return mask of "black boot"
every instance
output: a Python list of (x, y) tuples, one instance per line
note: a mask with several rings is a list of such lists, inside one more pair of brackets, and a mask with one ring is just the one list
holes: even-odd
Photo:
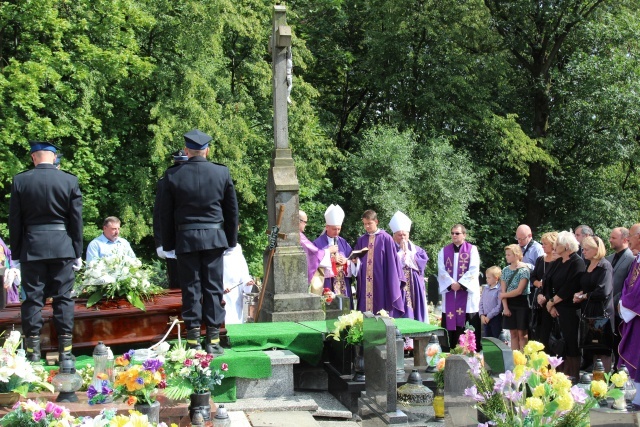
[(186, 337), (187, 344), (187, 348), (190, 349), (201, 350), (202, 348), (200, 344), (200, 328), (198, 327), (199, 328), (195, 328), (187, 330), (187, 339)]
[(219, 328), (214, 326), (209, 328), (209, 325), (206, 329), (206, 338), (205, 349), (208, 354), (218, 355), (222, 355), (224, 352), (224, 350), (220, 344), (219, 332)]
[(40, 336), (33, 336), (31, 337), (26, 337), (25, 342), (26, 340), (26, 355), (27, 359), (31, 362), (40, 362), (41, 358), (40, 345)]
[(67, 359), (71, 359), (75, 361), (75, 357), (72, 353), (72, 335), (59, 335), (58, 338), (59, 360), (59, 364), (63, 360)]

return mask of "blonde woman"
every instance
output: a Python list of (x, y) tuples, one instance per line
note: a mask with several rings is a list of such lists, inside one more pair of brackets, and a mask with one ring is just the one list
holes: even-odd
[(511, 335), (511, 348), (514, 350), (522, 350), (528, 341), (528, 331), (530, 310), (528, 301), (530, 273), (528, 267), (522, 263), (523, 254), (521, 248), (516, 244), (505, 246), (505, 256), (508, 266), (502, 270), (501, 281), (501, 292), (500, 297), (503, 307), (503, 328), (508, 329)]
[(611, 263), (605, 258), (606, 250), (603, 242), (598, 236), (588, 236), (583, 239), (582, 246), (584, 259), (589, 262), (586, 270), (580, 277), (580, 291), (574, 294), (573, 302), (581, 304), (581, 311), (591, 317), (598, 317), (608, 315), (609, 319), (604, 330), (604, 341), (602, 345), (586, 347), (592, 350), (594, 364), (597, 358), (601, 359), (605, 367), (606, 372), (610, 371), (611, 365), (614, 327), (613, 322), (614, 317), (613, 294), (613, 269)]
[(544, 309), (547, 302), (542, 291), (543, 287), (544, 276), (550, 269), (551, 263), (557, 259), (557, 256), (553, 250), (558, 237), (558, 233), (554, 231), (542, 234), (541, 241), (544, 254), (537, 259), (530, 278), (531, 283), (535, 291), (531, 315), (532, 315), (529, 339), (536, 340), (547, 346), (547, 343), (543, 341), (543, 335), (540, 331), (548, 331), (551, 326), (551, 318), (548, 312)]

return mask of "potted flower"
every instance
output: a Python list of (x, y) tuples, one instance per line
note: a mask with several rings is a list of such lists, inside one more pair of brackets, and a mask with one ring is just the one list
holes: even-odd
[[(151, 422), (159, 422), (159, 412), (160, 406), (156, 398), (157, 389), (162, 389), (166, 387), (166, 377), (162, 361), (155, 359), (149, 359), (144, 361), (141, 365), (134, 364), (127, 369), (117, 373), (113, 388), (113, 393), (114, 399), (121, 399), (134, 407), (138, 411), (142, 413), (147, 414)], [(127, 359), (118, 358), (119, 361)]]
[(139, 259), (125, 255), (121, 249), (115, 249), (111, 255), (90, 261), (83, 272), (77, 275), (74, 291), (78, 296), (87, 297), (87, 307), (91, 307), (103, 299), (126, 298), (129, 303), (140, 310), (145, 310), (144, 301), (164, 292), (162, 288), (151, 283), (150, 278), (152, 274), (152, 270), (142, 264)]
[(436, 387), (433, 403), (434, 413), (437, 419), (444, 419), (445, 414), (444, 399), (444, 378), (445, 372), (444, 372), (446, 361), (446, 357), (441, 357), (436, 365), (435, 371), (433, 377)]
[(480, 364), (472, 366), (470, 373), (474, 385), (465, 390), (465, 395), (475, 399), (478, 410), (484, 414), (489, 421), (481, 425), (485, 426), (490, 425), (501, 427), (525, 426), (538, 427), (546, 426), (557, 427), (561, 426), (584, 427), (589, 426), (589, 410), (597, 404), (597, 400), (609, 397), (616, 398), (621, 392), (603, 381), (593, 381), (589, 390), (585, 390), (577, 386), (572, 386), (571, 380), (564, 374), (556, 371), (557, 367), (563, 363), (562, 358), (551, 357), (544, 352), (544, 345), (535, 341), (529, 341), (522, 351), (513, 350), (515, 368), (502, 374), (494, 380)]
[(0, 351), (0, 405), (10, 406), (17, 402), (21, 394), (24, 398), (31, 387), (38, 387), (53, 392), (53, 387), (39, 376), (31, 363), (26, 359), (24, 350), (18, 348), (21, 341), (21, 336), (19, 331), (11, 331), (5, 341)]
[(197, 411), (202, 414), (205, 421), (210, 420), (211, 409), (210, 404), (210, 395), (215, 386), (220, 385), (224, 375), (221, 371), (228, 371), (228, 364), (222, 363), (220, 369), (213, 369), (211, 365), (214, 356), (203, 350), (187, 349), (184, 344), (180, 344), (167, 352), (165, 361), (168, 374), (167, 387), (163, 393), (171, 399), (180, 400), (190, 397), (189, 409), (191, 420)]

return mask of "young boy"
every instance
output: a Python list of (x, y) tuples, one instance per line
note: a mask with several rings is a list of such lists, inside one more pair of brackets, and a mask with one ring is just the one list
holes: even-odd
[(502, 304), (499, 299), (500, 287), (498, 286), (502, 271), (498, 266), (492, 266), (486, 270), (486, 281), (488, 285), (481, 294), (479, 309), (479, 314), (481, 317), (481, 322), (484, 326), (484, 336), (498, 338), (502, 329)]

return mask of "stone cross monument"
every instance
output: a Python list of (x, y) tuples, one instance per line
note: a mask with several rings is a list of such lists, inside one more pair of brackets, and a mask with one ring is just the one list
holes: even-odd
[(272, 264), (268, 269), (269, 249), (265, 252), (264, 263), (266, 287), (263, 304), (258, 321), (287, 321), (320, 320), (324, 318), (319, 297), (308, 293), (307, 263), (306, 256), (300, 244), (299, 229), (299, 185), (295, 167), (288, 141), (287, 68), (287, 55), (291, 47), (291, 29), (286, 24), (286, 9), (284, 5), (274, 5), (272, 34), (270, 42), (270, 49), (272, 53), (273, 99), (274, 116), (273, 122), (275, 145), (267, 185), (267, 201), (269, 226), (277, 224), (277, 212), (283, 204), (285, 208), (279, 230), (285, 237), (278, 240), (278, 245), (272, 258)]

